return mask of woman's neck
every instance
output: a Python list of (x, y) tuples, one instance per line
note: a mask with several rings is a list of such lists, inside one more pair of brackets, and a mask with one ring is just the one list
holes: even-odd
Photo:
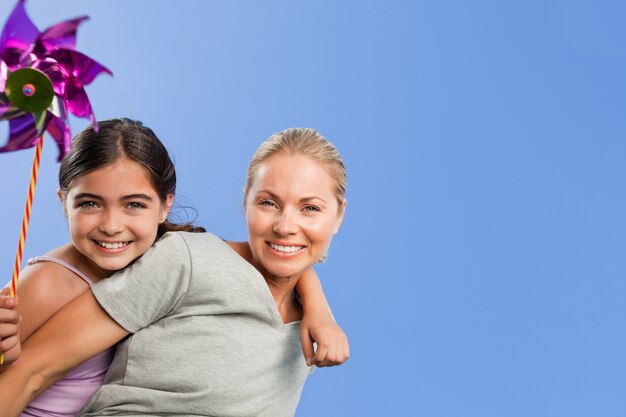
[(269, 288), (283, 323), (289, 323), (294, 321), (301, 320), (303, 315), (302, 308), (296, 296), (295, 288), (298, 278), (280, 278), (268, 277), (265, 273), (263, 275)]
[(254, 258), (247, 242), (227, 242), (235, 251), (258, 270), (264, 278), (269, 288), (279, 313), (284, 323), (296, 321), (302, 319), (302, 308), (296, 297), (295, 287), (300, 276), (284, 278), (280, 277), (275, 277), (268, 273)]

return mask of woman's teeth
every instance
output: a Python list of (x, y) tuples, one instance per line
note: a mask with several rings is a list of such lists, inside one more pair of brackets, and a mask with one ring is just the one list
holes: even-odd
[(281, 252), (292, 253), (297, 251), (303, 248), (303, 246), (287, 246), (279, 245), (272, 243), (270, 243), (271, 248), (277, 251)]

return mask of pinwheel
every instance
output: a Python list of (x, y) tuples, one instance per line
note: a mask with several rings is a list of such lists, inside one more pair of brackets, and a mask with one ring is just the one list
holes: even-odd
[(41, 33), (28, 17), (24, 8), (25, 0), (19, 0), (15, 8), (6, 23), (0, 39), (0, 113), (0, 120), (9, 120), (10, 127), (9, 142), (0, 148), (0, 152), (19, 150), (36, 146), (45, 130), (53, 137), (59, 148), (59, 162), (69, 149), (71, 142), (71, 135), (67, 120), (68, 111), (78, 117), (89, 118), (97, 130), (97, 125), (86, 93), (83, 86), (90, 83), (99, 74), (103, 72), (111, 74), (109, 70), (89, 57), (75, 50), (76, 44), (76, 31), (81, 22), (89, 18), (84, 16), (59, 23)]
[(9, 139), (0, 152), (6, 152), (24, 149), (36, 146), (31, 177), (11, 286), (11, 297), (15, 294), (37, 177), (44, 132), (48, 132), (54, 139), (59, 149), (59, 162), (71, 146), (71, 134), (67, 119), (68, 113), (91, 120), (93, 126), (97, 131), (97, 124), (83, 85), (91, 83), (97, 75), (104, 72), (112, 74), (108, 69), (75, 49), (77, 27), (89, 17), (84, 16), (62, 22), (40, 32), (27, 15), (25, 9), (25, 0), (19, 0), (4, 26), (0, 39), (0, 120), (9, 120)]

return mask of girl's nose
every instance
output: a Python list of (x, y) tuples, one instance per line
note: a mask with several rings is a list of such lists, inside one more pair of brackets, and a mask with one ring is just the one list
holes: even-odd
[(121, 232), (124, 229), (122, 220), (121, 215), (111, 210), (107, 210), (103, 215), (99, 226), (99, 230), (104, 233), (108, 235), (114, 235)]

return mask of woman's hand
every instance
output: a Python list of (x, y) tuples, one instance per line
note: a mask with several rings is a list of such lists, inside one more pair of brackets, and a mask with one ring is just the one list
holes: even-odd
[[(349, 358), (350, 354), (349, 345), (347, 337), (343, 331), (334, 320), (331, 315), (325, 319), (320, 320), (320, 316), (312, 314), (305, 314), (301, 324), (301, 339), (303, 351), (308, 366), (315, 365), (319, 367), (334, 366), (343, 364)], [(318, 346), (314, 349), (313, 341)]]
[(18, 299), (9, 297), (9, 289), (5, 288), (0, 291), (0, 354), (4, 354), (3, 363), (5, 365), (11, 363), (19, 358), (21, 351), (21, 347), (19, 335), (21, 317), (16, 309), (18, 303)]

